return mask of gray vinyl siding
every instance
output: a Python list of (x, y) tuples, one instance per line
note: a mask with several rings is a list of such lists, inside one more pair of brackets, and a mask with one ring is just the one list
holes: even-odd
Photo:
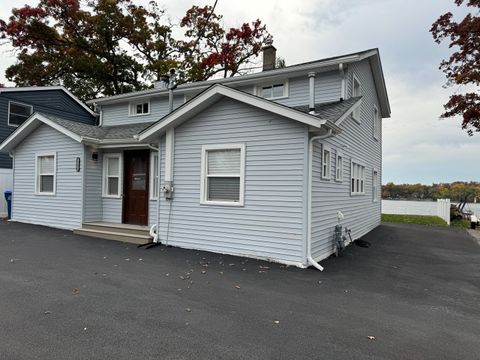
[[(126, 101), (119, 103), (102, 106), (103, 114), (103, 125), (107, 126), (129, 124), (141, 122), (153, 122), (159, 120), (168, 113), (168, 96), (158, 96), (150, 98), (150, 115), (128, 116), (130, 102)], [(341, 94), (341, 79), (338, 72), (328, 72), (324, 73), (318, 73), (316, 78), (315, 99), (316, 103), (335, 101), (339, 101)], [(288, 97), (280, 99), (272, 100), (287, 106), (296, 106), (308, 104), (309, 98), (309, 81), (306, 75), (303, 77), (297, 77), (288, 79)], [(250, 94), (254, 94), (255, 85), (244, 85), (233, 88)], [(174, 97), (174, 109), (184, 104), (185, 98), (182, 93)], [(188, 99), (192, 98), (204, 90), (200, 90), (196, 93), (192, 92), (188, 92)], [(267, 83), (259, 81), (258, 85), (259, 87)]]
[(94, 222), (103, 220), (102, 190), (102, 157), (100, 152), (97, 161), (92, 160), (92, 149), (85, 147), (85, 161), (84, 206), (84, 217), (83, 222)]
[[(341, 98), (341, 79), (338, 72), (329, 72), (325, 73), (317, 73), (315, 80), (315, 102), (317, 103), (337, 101)], [(274, 100), (274, 101), (287, 106), (294, 106), (305, 105), (309, 103), (309, 80), (306, 75), (303, 77), (290, 78), (288, 82), (288, 97), (286, 98)]]
[[(132, 124), (137, 123), (154, 122), (159, 120), (167, 114), (169, 109), (168, 100), (168, 96), (157, 96), (150, 99), (150, 114), (146, 115), (129, 116), (129, 101), (107, 105), (103, 105), (101, 108), (103, 111), (103, 126), (108, 126)], [(184, 95), (180, 95), (174, 96), (174, 108), (181, 106), (184, 102)], [(132, 100), (133, 103), (138, 101), (136, 100)], [(148, 102), (148, 99), (144, 100)], [(142, 102), (139, 99), (138, 102)]]
[[(175, 246), (268, 259), (286, 262), (303, 263), (304, 223), (303, 185), (305, 171), (304, 158), (307, 135), (307, 127), (295, 122), (229, 99), (223, 99), (176, 129), (175, 134), (174, 199), (171, 206), (161, 197), (161, 240), (165, 242), (168, 228), (168, 243)], [(201, 145), (243, 143), (246, 147), (245, 180), (245, 203), (243, 207), (200, 205)]]
[(122, 223), (122, 198), (107, 198), (103, 197), (102, 200), (102, 209), (103, 216), (102, 221), (114, 223)]
[[(84, 158), (84, 149), (82, 145), (46, 125), (42, 125), (22, 142), (15, 150), (14, 194), (13, 199), (13, 220), (26, 223), (30, 223), (66, 229), (74, 229), (80, 227), (82, 220), (82, 208), (83, 204), (82, 193), (82, 183), (83, 171), (76, 172), (76, 157)], [(57, 157), (56, 178), (56, 194), (52, 196), (35, 195), (35, 169), (36, 153), (55, 152)]]
[[(9, 101), (14, 101), (33, 106), (33, 112), (40, 112), (61, 117), (65, 119), (90, 124), (95, 124), (95, 117), (90, 114), (80, 105), (62, 90), (45, 90), (33, 91), (4, 92), (0, 94), (0, 142), (6, 139), (16, 128), (8, 125), (8, 105)], [(0, 168), (12, 168), (12, 161), (8, 154), (0, 153)]]
[[(378, 101), (368, 60), (351, 65), (347, 74), (347, 95), (351, 96), (352, 71), (360, 79), (362, 92), (361, 123), (357, 123), (351, 116), (339, 126), (344, 130), (340, 135), (324, 140), (314, 141), (312, 188), (312, 254), (315, 260), (319, 260), (329, 256), (334, 248), (333, 241), (334, 227), (338, 224), (337, 211), (341, 211), (346, 217), (340, 224), (351, 228), (353, 240), (359, 238), (380, 225), (381, 209), (380, 193), (381, 175), (381, 139), (378, 141), (373, 138), (373, 107), (374, 103), (379, 108)], [(365, 166), (365, 195), (351, 195), (350, 191), (351, 171), (351, 164), (352, 158)], [(321, 180), (321, 157), (322, 143), (331, 148), (331, 180)], [(343, 152), (344, 159), (343, 174), (343, 182), (335, 182), (336, 155), (338, 151)], [(378, 201), (373, 203), (372, 183), (373, 169), (377, 169), (379, 178), (378, 193)]]

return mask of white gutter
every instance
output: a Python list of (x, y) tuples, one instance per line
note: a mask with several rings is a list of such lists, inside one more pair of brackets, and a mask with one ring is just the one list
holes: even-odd
[(332, 131), (333, 130), (329, 129), (326, 135), (313, 136), (309, 141), (309, 148), (308, 171), (308, 191), (307, 196), (308, 200), (307, 209), (308, 212), (307, 217), (307, 265), (311, 265), (318, 269), (318, 270), (323, 271), (324, 269), (320, 264), (313, 259), (311, 252), (311, 248), (312, 238), (311, 240), (312, 232), (311, 226), (312, 222), (312, 195), (313, 161), (313, 141), (327, 138), (332, 136)]

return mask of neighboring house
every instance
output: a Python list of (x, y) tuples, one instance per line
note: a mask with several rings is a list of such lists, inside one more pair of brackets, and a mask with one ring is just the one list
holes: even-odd
[[(13, 220), (76, 230), (83, 234), (141, 242), (146, 238), (136, 232), (158, 223), (160, 242), (169, 245), (258, 258), (304, 267), (314, 264), (335, 252), (334, 229), (338, 223), (349, 228), (353, 239), (361, 237), (380, 224), (380, 189), (382, 169), (382, 143), (381, 120), (391, 115), (378, 49), (274, 69), (275, 47), (268, 46), (264, 58), (264, 71), (243, 76), (182, 85), (174, 90), (174, 112), (168, 113), (168, 92), (164, 87), (92, 100), (91, 104), (100, 112), (100, 126), (88, 126), (52, 116), (34, 115), (0, 146), (0, 151), (13, 151), (15, 162), (15, 197), (13, 205)], [(42, 171), (42, 164), (49, 164), (50, 171)]]
[[(96, 121), (96, 114), (67, 90), (60, 86), (52, 86), (50, 87), (28, 87), (0, 88), (0, 143), (4, 140), (30, 117), (34, 113), (36, 112), (60, 116), (65, 119), (81, 122), (87, 124), (94, 125)], [(12, 158), (6, 153), (0, 153), (0, 217), (6, 216), (6, 208), (3, 196), (4, 190), (11, 189), (13, 180)]]

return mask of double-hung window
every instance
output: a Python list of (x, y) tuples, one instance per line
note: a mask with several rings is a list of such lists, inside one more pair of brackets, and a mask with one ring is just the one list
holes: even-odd
[(158, 166), (158, 153), (152, 151), (151, 156), (150, 176), (151, 178), (150, 182), (151, 196), (150, 194), (151, 199), (157, 199), (159, 194), (159, 187)]
[(271, 99), (269, 100), (284, 98), (284, 97), (288, 97), (288, 83), (289, 82), (285, 81), (283, 82), (275, 83), (260, 85), (262, 86), (257, 87), (257, 95), (266, 99)]
[(17, 127), (21, 125), (29, 118), (33, 111), (33, 107), (30, 105), (20, 103), (16, 102), (10, 101), (8, 111), (8, 125), (10, 126)]
[(122, 155), (119, 153), (105, 153), (103, 157), (103, 197), (120, 197), (121, 193), (122, 183), (121, 179), (122, 169)]
[(361, 195), (365, 194), (365, 166), (362, 165), (353, 161), (352, 160), (351, 167), (351, 194), (354, 195)]
[(331, 176), (331, 152), (330, 148), (326, 146), (322, 146), (322, 179), (326, 179), (329, 180)]
[(201, 197), (200, 202), (204, 204), (240, 206), (244, 205), (244, 179), (245, 157), (245, 144), (227, 144), (225, 145), (206, 145), (202, 147), (201, 182)]
[[(360, 97), (361, 95), (361, 86), (360, 82), (357, 77), (353, 74), (352, 87), (352, 97)], [(358, 122), (360, 122), (361, 112), (361, 106), (357, 106), (354, 110), (352, 114), (353, 118)]]
[(150, 101), (141, 101), (143, 102), (130, 103), (129, 106), (129, 115), (132, 116), (142, 115), (146, 115), (150, 114)]
[(56, 153), (50, 153), (46, 154), (36, 154), (36, 182), (35, 186), (36, 194), (41, 195), (55, 195), (56, 185)]
[(379, 193), (378, 175), (378, 171), (374, 169), (373, 171), (372, 178), (372, 188), (373, 198), (372, 196), (373, 202), (377, 202), (379, 197)]
[(373, 135), (374, 139), (379, 140), (380, 136), (381, 123), (381, 119), (380, 114), (377, 107), (375, 105), (374, 108), (373, 113), (374, 111), (373, 120)]
[(340, 182), (343, 181), (343, 165), (344, 163), (343, 159), (343, 154), (339, 152), (337, 152), (336, 157), (335, 179), (335, 180)]

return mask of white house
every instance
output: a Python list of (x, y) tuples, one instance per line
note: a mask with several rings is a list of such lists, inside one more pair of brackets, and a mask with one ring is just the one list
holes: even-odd
[[(334, 231), (337, 224), (349, 228), (353, 239), (361, 237), (380, 224), (380, 192), (382, 161), (382, 143), (381, 120), (391, 115), (378, 49), (351, 54), (295, 65), (279, 69), (264, 61), (264, 71), (243, 76), (181, 85), (174, 90), (173, 111), (169, 113), (168, 90), (162, 87), (126, 94), (96, 99), (90, 102), (100, 114), (100, 126), (85, 125), (49, 115), (35, 113), (0, 145), (0, 151), (11, 152), (14, 158), (14, 185), (13, 220), (75, 230), (79, 233), (140, 243), (147, 241), (143, 231), (158, 223), (159, 241), (169, 245), (264, 259), (302, 267), (316, 265), (335, 251)], [(271, 46), (264, 50), (275, 55), (275, 48)], [(263, 56), (267, 61), (275, 56)]]

